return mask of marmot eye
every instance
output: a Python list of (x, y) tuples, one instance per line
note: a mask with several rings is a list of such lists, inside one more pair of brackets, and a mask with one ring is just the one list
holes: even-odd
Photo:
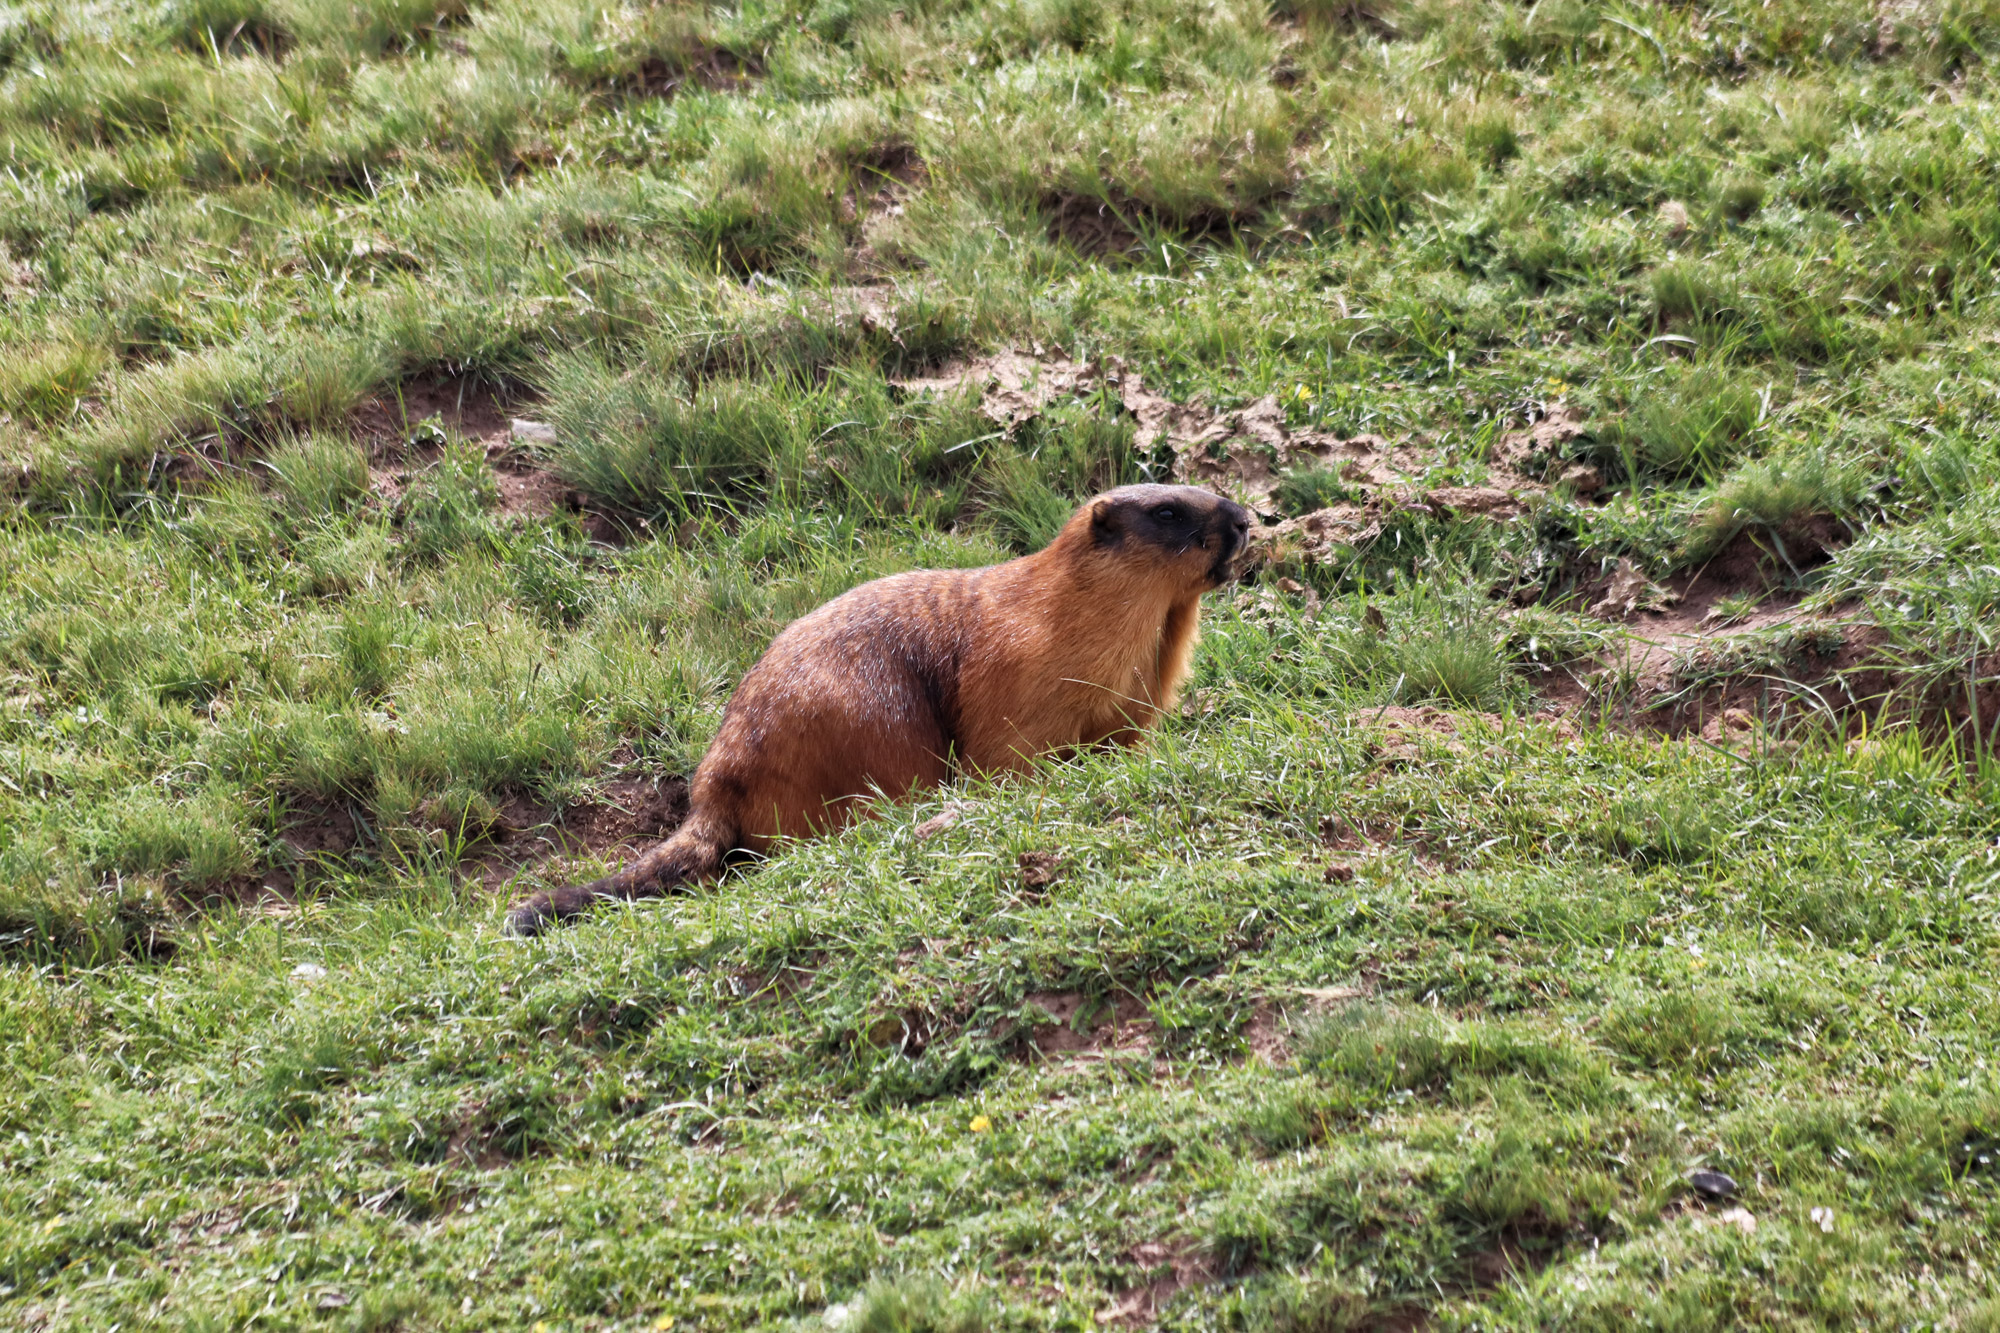
[(1163, 522), (1173, 522), (1178, 516), (1178, 511), (1174, 506), (1168, 505), (1159, 507), (1153, 511), (1153, 517), (1157, 520)]

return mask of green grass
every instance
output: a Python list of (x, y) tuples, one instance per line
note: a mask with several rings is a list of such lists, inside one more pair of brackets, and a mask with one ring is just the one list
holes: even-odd
[[(1192, 7), (1128, 0), (636, 4), (111, 0), (0, 14), (0, 1215), (0, 1322), (34, 1328), (1080, 1330), (1109, 1313), (1174, 1329), (1997, 1327), (1995, 764), (2000, 205), (1993, 195), (1995, 5), (1418, 0)], [(536, 820), (581, 828), (593, 803), (693, 768), (734, 680), (786, 621), (860, 581), (911, 567), (984, 564), (1042, 544), (1082, 497), (1163, 466), (1101, 380), (1003, 430), (976, 397), (900, 388), (964, 355), (1035, 346), (1213, 410), (1279, 396), (1291, 430), (1374, 434), (1424, 455), (1416, 490), (1595, 468), (1599, 492), (1537, 496), (1506, 523), (1378, 501), (1368, 541), (1215, 598), (1188, 704), (1150, 747), (953, 790), (680, 897), (522, 944), (498, 934), (505, 901), (603, 868), (600, 854), (529, 855)], [(1718, 603), (1721, 622), (1797, 598), (1807, 619), (1679, 654), (1665, 686), (1684, 700), (1799, 677), (1795, 722), (1713, 744), (1632, 724), (1622, 628), (1582, 613), (1622, 557), (1656, 580), (1762, 565)], [(1334, 469), (1290, 468), (1274, 512), (1357, 502)], [(507, 486), (531, 465), (585, 508), (522, 509)], [(1691, 1194), (1692, 1167), (1727, 1171), (1754, 1226)], [(1116, 1014), (1150, 1023), (1139, 1045), (1087, 1034)], [(474, 428), (513, 416), (548, 423), (554, 442)], [(1053, 991), (1079, 999), (1063, 1040), (1045, 1031)], [(1575, 429), (1513, 449), (1551, 411)]]

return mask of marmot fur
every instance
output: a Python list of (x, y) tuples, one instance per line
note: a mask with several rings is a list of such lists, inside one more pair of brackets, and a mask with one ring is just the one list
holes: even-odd
[(509, 924), (520, 935), (581, 913), (598, 900), (646, 898), (718, 874), (731, 851), (763, 852), (777, 839), (836, 828), (877, 796), (898, 797), (942, 783), (955, 771), (987, 774), (1026, 768), (1035, 758), (1108, 742), (1131, 743), (1173, 706), (1196, 640), (1201, 595), (1230, 580), (1251, 520), (1248, 510), (1205, 489), (1137, 484), (1109, 491), (1084, 504), (1046, 549), (982, 570), (906, 572), (857, 587), (787, 626), (741, 681), (693, 781), (690, 814), (677, 832), (623, 869), (593, 883), (534, 896), (514, 909)]

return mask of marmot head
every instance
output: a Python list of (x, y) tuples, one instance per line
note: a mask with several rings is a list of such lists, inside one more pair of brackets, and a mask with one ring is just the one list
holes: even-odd
[(1206, 591), (1229, 582), (1237, 575), (1236, 560), (1246, 546), (1251, 513), (1236, 502), (1197, 487), (1142, 484), (1116, 488), (1089, 501), (1070, 522), (1063, 534), (1088, 541), (1093, 548), (1120, 562), (1140, 565), (1178, 585), (1176, 590)]

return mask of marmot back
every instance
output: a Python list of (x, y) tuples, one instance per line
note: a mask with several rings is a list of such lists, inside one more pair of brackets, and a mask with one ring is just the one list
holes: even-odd
[(957, 771), (991, 773), (1024, 768), (1037, 757), (1107, 742), (1132, 743), (1173, 706), (1196, 640), (1201, 596), (1231, 579), (1251, 518), (1240, 505), (1198, 488), (1143, 485), (1116, 489), (1086, 503), (1042, 552), (981, 570), (907, 572), (859, 586), (790, 624), (744, 677), (693, 780), (690, 817), (673, 836), (622, 870), (596, 882), (537, 896), (515, 908), (509, 924), (526, 935), (602, 900), (650, 896), (718, 874), (729, 851), (765, 851), (775, 839), (837, 828), (868, 802), (934, 787)]

